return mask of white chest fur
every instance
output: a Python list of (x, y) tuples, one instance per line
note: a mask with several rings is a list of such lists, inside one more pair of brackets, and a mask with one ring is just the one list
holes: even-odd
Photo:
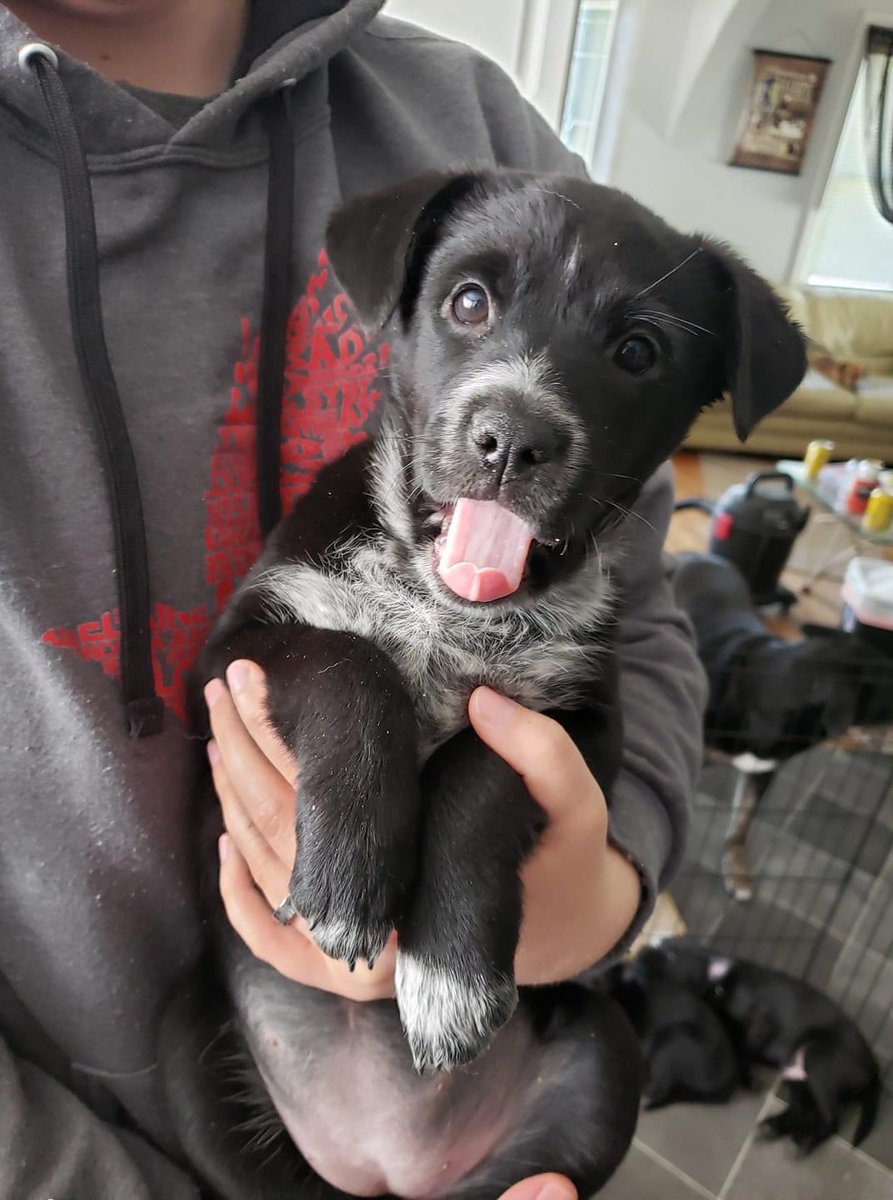
[(599, 561), (587, 563), (572, 580), (517, 609), (460, 608), (438, 601), (424, 586), (398, 567), (392, 546), (384, 535), (377, 539), (353, 541), (339, 551), (337, 559), (317, 566), (285, 562), (267, 570), (250, 585), (262, 595), (269, 618), (278, 621), (297, 621), (324, 629), (354, 633), (371, 641), (395, 662), (413, 699), (419, 721), (420, 748), (423, 759), (467, 723), (467, 701), (473, 689), (484, 682), (535, 710), (579, 704), (597, 668), (599, 648), (592, 635), (609, 613), (612, 589)]

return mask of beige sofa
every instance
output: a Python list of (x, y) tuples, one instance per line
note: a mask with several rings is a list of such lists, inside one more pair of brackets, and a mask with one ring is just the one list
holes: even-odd
[(777, 412), (762, 422), (744, 446), (736, 439), (728, 400), (701, 415), (687, 440), (687, 448), (702, 450), (725, 450), (785, 457), (801, 457), (809, 441), (818, 437), (835, 441), (835, 458), (867, 457), (893, 463), (893, 296), (779, 287), (778, 291), (808, 335), (811, 363), (823, 358), (858, 367), (866, 372), (853, 391), (834, 383), (812, 366), (798, 390)]

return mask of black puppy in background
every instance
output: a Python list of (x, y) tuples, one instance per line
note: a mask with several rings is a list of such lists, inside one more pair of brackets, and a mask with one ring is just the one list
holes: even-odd
[(659, 946), (668, 973), (682, 985), (698, 990), (736, 1033), (740, 1051), (751, 1061), (782, 1068), (790, 1089), (788, 1109), (761, 1122), (761, 1130), (767, 1137), (789, 1136), (802, 1153), (809, 1153), (838, 1130), (845, 1107), (854, 1103), (861, 1108), (853, 1143), (858, 1146), (870, 1132), (876, 1118), (880, 1094), (880, 1074), (875, 1057), (857, 1026), (834, 1002), (807, 983), (757, 963), (715, 955), (688, 939), (668, 939)]
[(614, 965), (606, 974), (605, 985), (627, 1015), (640, 1040), (646, 1062), (645, 1105), (650, 1110), (678, 1101), (715, 1103), (726, 1102), (738, 1086), (749, 1086), (750, 1077), (746, 1062), (740, 1061), (723, 1021), (700, 994), (676, 980), (665, 955), (654, 947), (644, 947), (633, 960)]
[[(601, 1187), (625, 1154), (635, 1126), (640, 1087), (638, 1045), (616, 1004), (577, 985), (516, 991), (513, 966), (521, 918), (520, 868), (545, 822), (520, 778), (467, 727), (468, 695), (483, 682), (553, 716), (570, 732), (608, 797), (623, 749), (610, 640), (624, 608), (612, 585), (613, 564), (624, 543), (618, 522), (646, 480), (679, 444), (701, 408), (730, 391), (741, 436), (794, 389), (805, 367), (802, 338), (767, 285), (723, 247), (677, 233), (628, 197), (579, 179), (488, 171), (431, 175), (348, 205), (329, 226), (329, 259), (367, 325), (388, 324), (394, 358), (379, 436), (328, 468), (277, 531), (226, 613), (201, 662), (200, 684), (243, 656), (260, 662), (268, 677), (270, 719), (300, 764), (299, 858), (278, 916), (303, 915), (326, 953), (349, 961), (374, 958), (397, 927), (397, 1003), (359, 1005), (291, 983), (249, 954), (216, 911), (212, 928), (225, 985), (199, 979), (172, 1010), (161, 1055), (166, 1092), (194, 1168), (224, 1197), (291, 1198), (297, 1178), (319, 1193), (488, 1198), (537, 1170), (564, 1171), (584, 1196)], [(228, 1017), (226, 1040), (241, 1048), (242, 1071), (278, 1141), (279, 1154), (266, 1165), (233, 1130), (225, 1072), (205, 1045)], [(413, 1069), (458, 1067), (449, 1078)]]
[[(683, 553), (675, 562), (671, 578), (676, 600), (692, 621), (700, 658), (708, 674), (710, 689), (704, 728), (708, 746), (734, 756), (746, 753), (770, 762), (780, 761), (845, 732), (852, 725), (893, 718), (893, 664), (852, 633), (806, 625), (803, 638), (790, 642), (769, 631), (756, 610), (746, 581), (733, 563), (716, 555)], [(886, 695), (887, 711), (880, 706)]]
[(768, 630), (755, 608), (748, 584), (735, 565), (722, 557), (704, 554), (683, 554), (673, 563), (672, 582), (676, 600), (692, 621), (699, 655), (709, 678), (709, 694), (705, 720), (706, 747), (729, 754), (739, 772), (723, 859), (726, 887), (737, 899), (748, 900), (752, 893), (745, 842), (757, 809), (782, 761), (845, 732), (853, 725), (893, 721), (893, 663), (852, 633), (815, 626), (804, 626), (805, 637), (792, 643)]

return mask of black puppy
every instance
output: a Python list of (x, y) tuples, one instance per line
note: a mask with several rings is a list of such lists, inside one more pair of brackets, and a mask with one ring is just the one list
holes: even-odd
[(784, 1068), (783, 1077), (790, 1085), (789, 1109), (763, 1121), (760, 1128), (767, 1137), (790, 1136), (802, 1153), (809, 1153), (838, 1130), (845, 1105), (858, 1104), (861, 1110), (853, 1145), (857, 1145), (869, 1134), (876, 1118), (880, 1094), (880, 1075), (875, 1057), (857, 1026), (834, 1002), (808, 984), (778, 971), (746, 960), (717, 956), (687, 939), (669, 939), (659, 947), (669, 973), (681, 983), (699, 989), (736, 1032), (741, 1049), (750, 1061)]
[(677, 1101), (725, 1102), (738, 1086), (749, 1084), (749, 1073), (744, 1063), (740, 1062), (722, 1020), (697, 991), (683, 985), (674, 976), (666, 957), (657, 948), (645, 947), (633, 960), (616, 965), (607, 974), (607, 987), (624, 1011), (640, 1039), (646, 1063), (646, 1082), (644, 1093), (647, 1108), (654, 1109)]
[(893, 707), (879, 714), (878, 702), (893, 686), (893, 668), (878, 652), (851, 633), (805, 626), (806, 637), (792, 643), (769, 631), (756, 611), (746, 581), (734, 564), (723, 558), (705, 554), (679, 555), (672, 578), (676, 600), (693, 622), (699, 655), (708, 673), (710, 690), (704, 730), (708, 745), (732, 755), (748, 753), (764, 760), (782, 760), (845, 732), (851, 725), (893, 717)]
[[(268, 674), (270, 719), (300, 763), (299, 859), (278, 917), (306, 916), (321, 948), (336, 958), (372, 961), (397, 927), (397, 1004), (355, 1005), (293, 985), (251, 957), (218, 923), (228, 1000), (255, 1067), (255, 1080), (300, 1150), (283, 1150), (281, 1160), (351, 1193), (491, 1196), (535, 1169), (565, 1170), (584, 1194), (599, 1188), (626, 1152), (634, 1127), (640, 1086), (636, 1040), (614, 1004), (577, 986), (529, 991), (519, 1004), (512, 970), (521, 917), (520, 867), (545, 823), (520, 778), (468, 728), (466, 706), (473, 687), (484, 682), (556, 718), (569, 730), (609, 797), (622, 742), (609, 641), (618, 615), (609, 570), (623, 543), (618, 521), (653, 471), (679, 444), (700, 409), (730, 390), (741, 436), (791, 392), (805, 369), (802, 339), (765, 283), (724, 248), (677, 233), (626, 196), (578, 179), (487, 171), (429, 175), (380, 195), (355, 200), (332, 219), (329, 258), (367, 325), (389, 323), (394, 365), (378, 437), (328, 469), (274, 535), (225, 615), (204, 656), (199, 683), (242, 656), (258, 661)], [(184, 1083), (183, 1051), (171, 1051), (166, 1083), (192, 1160), (225, 1196), (232, 1194), (233, 1150), (222, 1131), (221, 1083), (210, 1070), (199, 1096)], [(200, 987), (168, 1024), (167, 1047), (208, 1007)], [(414, 1066), (450, 1068), (473, 1059), (474, 1066), (447, 1079), (414, 1074)]]
[(893, 664), (852, 633), (806, 625), (806, 637), (791, 643), (769, 631), (755, 609), (749, 586), (734, 564), (723, 558), (704, 554), (683, 554), (676, 561), (672, 577), (675, 597), (694, 625), (698, 654), (708, 674), (709, 696), (705, 719), (706, 746), (733, 756), (739, 774), (723, 861), (727, 889), (739, 899), (750, 899), (751, 887), (746, 851), (746, 841), (757, 807), (772, 781), (778, 763), (846, 731), (851, 725), (893, 721)]

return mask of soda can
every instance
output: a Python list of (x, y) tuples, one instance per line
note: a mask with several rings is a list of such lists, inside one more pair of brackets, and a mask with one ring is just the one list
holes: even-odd
[(883, 533), (889, 530), (893, 524), (893, 494), (880, 488), (875, 488), (871, 493), (861, 524), (863, 531), (874, 533)]
[(820, 471), (830, 460), (835, 447), (835, 442), (825, 440), (813, 440), (808, 446), (804, 458), (805, 472), (807, 481), (812, 482), (817, 481)]

